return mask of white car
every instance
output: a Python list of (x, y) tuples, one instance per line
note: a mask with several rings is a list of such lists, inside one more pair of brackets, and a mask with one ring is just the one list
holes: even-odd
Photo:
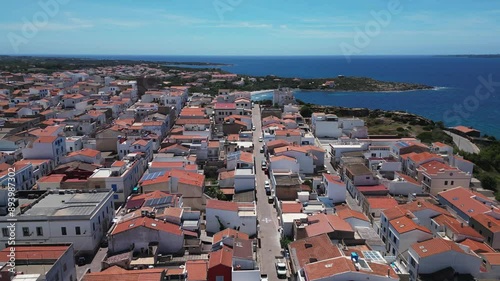
[(265, 182), (265, 186), (264, 184), (265, 188), (270, 188), (270, 183), (267, 179)]
[(263, 281), (268, 281), (269, 280), (267, 274), (261, 274), (260, 280)]
[(258, 141), (261, 142), (263, 142), (263, 138), (261, 137), (259, 137)]
[(256, 129), (255, 125), (254, 127), (253, 125), (252, 130), (255, 131)]
[(287, 273), (287, 268), (285, 263), (281, 262), (277, 262), (276, 265), (276, 271), (279, 279), (280, 278), (285, 277), (286, 279)]

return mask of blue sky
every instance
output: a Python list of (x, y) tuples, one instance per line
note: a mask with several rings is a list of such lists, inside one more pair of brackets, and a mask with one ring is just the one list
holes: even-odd
[[(317, 0), (313, 1), (283, 0), (131, 0), (112, 1), (91, 0), (18, 0), (14, 1), (3, 1), (0, 13), (0, 54), (84, 54), (143, 55), (342, 55), (349, 51), (353, 55), (376, 55), (500, 53), (500, 1), (480, 0), (369, 0), (347, 1)], [(376, 20), (373, 15), (378, 13), (390, 14), (390, 21)], [(39, 3), (51, 3), (54, 8), (44, 10)], [(387, 2), (394, 2), (398, 9), (390, 9)], [(366, 30), (367, 26), (373, 32), (368, 34)], [(28, 34), (30, 23), (33, 31)]]

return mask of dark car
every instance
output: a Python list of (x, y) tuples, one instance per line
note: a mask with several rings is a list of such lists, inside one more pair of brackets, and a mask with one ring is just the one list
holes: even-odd
[(266, 194), (267, 196), (271, 195), (271, 189), (269, 187), (265, 187)]
[(86, 260), (85, 257), (79, 257), (77, 261), (77, 265), (80, 266), (82, 266), (86, 264)]
[(107, 237), (104, 237), (102, 241), (101, 242), (100, 247), (103, 248), (107, 248), (108, 246), (108, 241)]

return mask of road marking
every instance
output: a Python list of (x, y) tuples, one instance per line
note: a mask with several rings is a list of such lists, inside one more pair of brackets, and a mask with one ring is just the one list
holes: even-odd
[(268, 219), (270, 218), (266, 218), (261, 220), (264, 221), (266, 223), (268, 223), (272, 221), (273, 220)]

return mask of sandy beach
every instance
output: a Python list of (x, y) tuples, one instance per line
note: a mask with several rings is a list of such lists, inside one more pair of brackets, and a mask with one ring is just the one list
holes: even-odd
[(268, 90), (253, 91), (252, 90), (251, 95), (260, 94), (267, 93), (275, 91), (271, 89)]

